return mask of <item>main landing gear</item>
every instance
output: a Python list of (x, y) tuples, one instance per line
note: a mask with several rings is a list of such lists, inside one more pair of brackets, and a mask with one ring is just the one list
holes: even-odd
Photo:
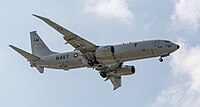
[(91, 67), (95, 65), (95, 64), (99, 64), (99, 63), (96, 58), (95, 56), (93, 60), (90, 59), (89, 58), (88, 63)]
[(96, 64), (98, 64), (100, 63), (96, 60), (88, 60), (88, 64), (92, 67)]
[(102, 78), (106, 78), (107, 76), (107, 74), (105, 72), (101, 71), (100, 74), (101, 77), (102, 75)]
[(95, 66), (93, 65), (95, 64), (93, 60), (88, 60), (88, 64), (91, 66)]

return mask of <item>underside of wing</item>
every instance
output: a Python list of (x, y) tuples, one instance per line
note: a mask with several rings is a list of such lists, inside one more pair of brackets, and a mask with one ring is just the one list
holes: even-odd
[(94, 68), (99, 71), (100, 71), (100, 75), (104, 78), (106, 78), (105, 81), (110, 80), (113, 86), (114, 86), (113, 90), (115, 90), (120, 87), (121, 87), (121, 79), (122, 77), (116, 74), (117, 69), (121, 67), (123, 63), (117, 63), (109, 66), (105, 66), (101, 68)]
[(47, 18), (32, 14), (34, 15), (32, 16), (34, 16), (42, 20), (53, 28), (64, 36), (63, 38), (67, 41), (67, 43), (71, 44), (76, 50), (80, 50), (83, 53), (92, 51), (96, 49), (97, 47), (96, 45), (84, 39), (77, 35), (65, 28), (54, 22)]
[(104, 79), (105, 77), (105, 81), (110, 80), (112, 84), (114, 87), (113, 91), (114, 90), (115, 90), (122, 86), (122, 80), (121, 80), (123, 76), (131, 75), (135, 73), (135, 68), (134, 66), (124, 65), (123, 65), (122, 61), (121, 63), (119, 62), (114, 64), (113, 64), (109, 66), (105, 66), (103, 67), (102, 65), (102, 68), (96, 68), (94, 69), (100, 71), (99, 74), (100, 72), (100, 77), (101, 75)]

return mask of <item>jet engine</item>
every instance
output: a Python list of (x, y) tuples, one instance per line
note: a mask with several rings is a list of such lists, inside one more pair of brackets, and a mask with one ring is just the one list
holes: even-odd
[(112, 72), (107, 72), (109, 73), (103, 72), (105, 71), (100, 72), (100, 75), (104, 78), (108, 76), (109, 78), (121, 76), (131, 75), (135, 73), (135, 68), (136, 67), (132, 66), (125, 65), (123, 66), (119, 68), (118, 68)]
[(101, 46), (103, 47), (98, 47), (95, 52), (95, 54), (96, 60), (104, 64), (109, 63), (115, 62), (115, 60), (114, 56), (115, 50), (114, 46)]
[(135, 67), (133, 66), (129, 66), (126, 65), (122, 66), (122, 67), (117, 69), (116, 72), (116, 73), (118, 76), (131, 75), (135, 73)]

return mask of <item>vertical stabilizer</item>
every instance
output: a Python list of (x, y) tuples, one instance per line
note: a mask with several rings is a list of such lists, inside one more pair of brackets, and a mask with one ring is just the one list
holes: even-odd
[(43, 56), (45, 56), (53, 54), (52, 50), (51, 52), (50, 50), (42, 40), (39, 36), (36, 31), (34, 31), (30, 32), (31, 43), (32, 53), (32, 54), (40, 57)]

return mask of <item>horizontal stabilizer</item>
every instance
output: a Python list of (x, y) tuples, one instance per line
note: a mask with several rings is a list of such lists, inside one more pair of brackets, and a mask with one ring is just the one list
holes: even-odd
[(9, 46), (20, 54), (24, 57), (29, 61), (36, 61), (40, 59), (40, 58), (27, 52), (16, 47), (12, 45), (9, 45)]

